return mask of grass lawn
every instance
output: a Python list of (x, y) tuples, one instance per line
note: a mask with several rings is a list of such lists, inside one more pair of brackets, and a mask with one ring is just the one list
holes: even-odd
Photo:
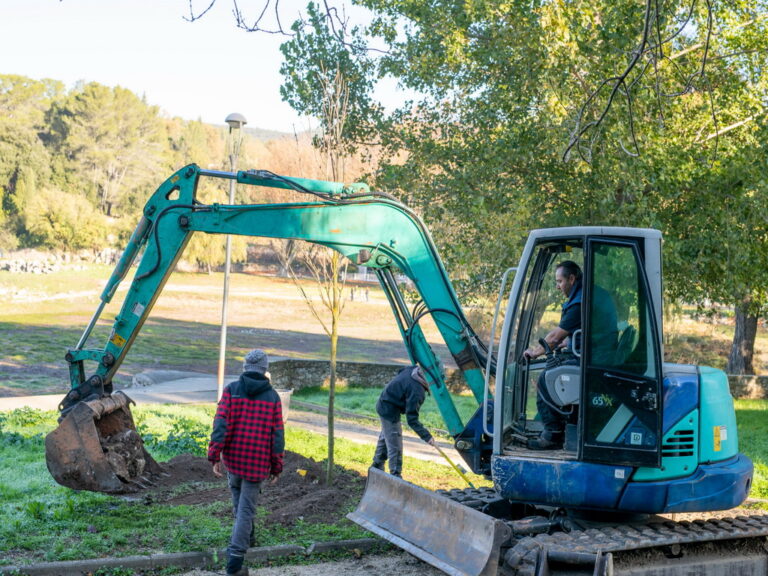
[[(45, 465), (43, 435), (56, 426), (56, 413), (29, 409), (21, 409), (8, 413), (0, 413), (0, 461), (15, 463), (0, 467), (0, 555), (6, 564), (162, 553), (225, 548), (228, 540), (230, 524), (223, 511), (229, 504), (217, 502), (202, 506), (172, 506), (141, 500), (71, 490), (57, 485), (49, 475)], [(186, 451), (203, 455), (215, 407), (208, 405), (162, 405), (139, 406), (133, 409), (136, 422), (154, 456), (161, 462)], [(768, 401), (741, 400), (736, 403), (742, 451), (756, 463), (752, 497), (768, 499)], [(363, 537), (368, 534), (345, 519), (328, 523), (301, 523), (287, 527), (262, 523), (259, 527), (259, 541), (263, 544), (294, 544), (305, 546), (315, 541)], [(406, 479), (429, 489), (463, 487), (461, 480), (448, 467), (407, 457), (403, 472)], [(325, 461), (328, 438), (289, 426), (286, 430), (287, 449), (318, 461)], [(341, 468), (365, 474), (370, 461), (372, 448), (337, 438), (335, 462)], [(338, 395), (346, 409), (353, 410), (362, 393), (347, 390)], [(205, 490), (207, 486), (195, 485), (188, 490)], [(472, 482), (483, 483), (478, 477)]]
[[(90, 264), (42, 275), (16, 274), (0, 270), (0, 396), (63, 393), (69, 389), (67, 365), (63, 358), (67, 349), (75, 346), (97, 307), (100, 294), (113, 267)], [(213, 374), (217, 373), (223, 275), (174, 272), (115, 378), (117, 383), (127, 383), (133, 375), (147, 369), (190, 370)], [(252, 347), (264, 347), (270, 354), (285, 357), (321, 359), (328, 357), (328, 339), (291, 280), (233, 273), (230, 288), (227, 372), (237, 373), (243, 355)], [(408, 358), (388, 302), (377, 285), (369, 285), (370, 301), (347, 300), (340, 324), (339, 360), (354, 361), (408, 363)], [(714, 321), (695, 319), (690, 310), (666, 321), (666, 360), (724, 368), (733, 332), (732, 319), (724, 318)], [(103, 314), (85, 347), (101, 349), (105, 344), (129, 281), (125, 280)], [(763, 325), (757, 331), (755, 366), (758, 374), (768, 372), (768, 336)], [(421, 325), (433, 348), (448, 365), (452, 361), (429, 315)], [(487, 318), (480, 309), (467, 309), (470, 319)], [(306, 282), (307, 293), (315, 295), (315, 284)], [(488, 326), (475, 326), (480, 334)]]
[[(337, 410), (352, 412), (379, 419), (375, 409), (376, 402), (381, 390), (376, 388), (348, 387), (341, 387), (336, 390), (335, 401), (335, 406)], [(420, 411), (420, 421), (429, 429), (444, 430), (446, 426), (441, 416), (436, 403), (432, 396), (428, 396)], [(297, 390), (292, 397), (296, 400), (328, 406), (328, 387), (311, 387)], [(467, 422), (479, 406), (473, 396), (465, 394), (450, 394), (463, 422)]]
[(740, 448), (753, 462), (755, 469), (751, 495), (756, 498), (768, 499), (768, 400), (736, 400), (735, 404), (739, 435), (739, 442)]
[[(45, 463), (43, 435), (55, 427), (57, 413), (21, 408), (9, 413), (0, 413), (0, 461), (15, 465), (0, 467), (0, 565), (159, 553), (223, 549), (227, 545), (231, 528), (228, 503), (219, 501), (206, 505), (166, 505), (148, 500), (75, 491), (57, 485), (48, 473)], [(151, 405), (133, 408), (137, 425), (156, 459), (163, 461), (181, 453), (192, 452), (204, 456), (214, 411), (214, 405)], [(260, 545), (292, 544), (306, 546), (314, 542), (366, 537), (371, 535), (344, 518), (326, 523), (299, 522), (288, 527), (264, 522), (261, 514), (257, 528)], [(464, 486), (462, 481), (449, 467), (406, 457), (404, 465), (406, 479), (431, 489)], [(287, 449), (320, 462), (326, 458), (327, 437), (289, 426), (286, 430)], [(335, 461), (338, 468), (365, 474), (370, 463), (372, 447), (336, 438)], [(186, 490), (206, 490), (210, 486), (194, 485)], [(351, 511), (357, 502), (351, 501), (347, 511)]]
[[(96, 309), (111, 268), (103, 265), (89, 265), (76, 269), (69, 268), (45, 275), (14, 274), (0, 270), (0, 396), (64, 393), (69, 389), (68, 370), (64, 357), (67, 349), (75, 346)], [(217, 374), (220, 334), (223, 274), (193, 274), (174, 272), (114, 379), (118, 383), (128, 383), (133, 375), (147, 369), (172, 369)], [(291, 280), (233, 273), (230, 288), (226, 366), (227, 373), (239, 373), (243, 355), (253, 347), (262, 347), (273, 356), (316, 359), (328, 358), (329, 340)], [(396, 322), (385, 297), (378, 287), (371, 285), (369, 301), (347, 301), (340, 325), (339, 360), (396, 363), (407, 363), (408, 359)], [(104, 348), (128, 284), (126, 280), (103, 313), (85, 348)], [(447, 349), (428, 318), (423, 326), (436, 351), (444, 355)], [(305, 290), (314, 297), (315, 285), (309, 281)]]

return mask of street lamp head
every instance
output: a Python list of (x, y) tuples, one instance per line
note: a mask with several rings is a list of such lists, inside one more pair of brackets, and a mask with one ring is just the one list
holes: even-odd
[(230, 130), (242, 128), (247, 122), (246, 118), (242, 114), (236, 113), (232, 113), (227, 116), (225, 122), (230, 126)]

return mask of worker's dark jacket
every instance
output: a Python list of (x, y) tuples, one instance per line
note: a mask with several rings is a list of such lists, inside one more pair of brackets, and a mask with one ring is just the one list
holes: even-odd
[(257, 372), (246, 372), (240, 376), (239, 381), (232, 382), (225, 387), (214, 418), (213, 431), (208, 450), (208, 460), (214, 463), (222, 458), (228, 471), (247, 480), (258, 482), (272, 475), (280, 474), (283, 467), (284, 445), (284, 434), (281, 402), (278, 394), (264, 375)]
[(377, 402), (376, 407), (377, 412), (381, 418), (394, 422), (400, 421), (400, 414), (405, 414), (407, 423), (422, 440), (429, 442), (433, 435), (419, 422), (419, 412), (426, 396), (425, 388), (415, 379), (411, 376), (414, 366), (410, 366), (400, 370), (396, 377), (388, 383), (382, 392)]
[[(598, 285), (594, 285), (592, 299), (591, 336), (591, 358), (593, 363), (607, 365), (612, 365), (616, 352), (618, 335), (616, 310), (610, 293)], [(559, 327), (567, 332), (572, 336), (581, 326), (582, 303), (583, 289), (582, 282), (578, 281), (573, 287), (567, 301), (563, 304)], [(575, 343), (573, 338), (569, 338), (568, 350), (572, 352), (575, 344), (577, 349), (583, 350), (581, 342)]]

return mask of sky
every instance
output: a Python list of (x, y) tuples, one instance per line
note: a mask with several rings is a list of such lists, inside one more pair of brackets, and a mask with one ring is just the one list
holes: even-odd
[[(219, 0), (203, 18), (191, 23), (183, 18), (189, 15), (190, 0), (0, 0), (0, 74), (17, 74), (35, 79), (50, 78), (63, 81), (68, 89), (81, 81), (124, 87), (145, 98), (149, 104), (156, 105), (168, 116), (219, 124), (232, 112), (244, 114), (250, 127), (291, 133), (309, 128), (309, 120), (300, 118), (279, 95), (281, 54), (278, 49), (285, 36), (248, 32), (236, 28), (231, 0)], [(281, 19), (287, 28), (306, 0), (280, 0)], [(237, 3), (248, 20), (252, 18), (249, 12), (263, 6), (266, 0), (241, 0)], [(396, 87), (383, 87), (384, 100), (398, 99)], [(203, 10), (211, 0), (191, 0), (196, 10)]]

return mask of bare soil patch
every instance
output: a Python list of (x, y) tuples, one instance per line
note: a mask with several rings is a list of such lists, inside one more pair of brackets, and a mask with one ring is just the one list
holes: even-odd
[[(324, 483), (325, 471), (323, 464), (290, 451), (285, 452), (284, 469), (275, 485), (264, 483), (258, 505), (267, 510), (267, 522), (290, 525), (299, 519), (331, 523), (344, 517), (352, 501), (358, 501), (364, 488), (365, 479), (357, 472), (337, 469), (333, 482), (329, 487)], [(162, 464), (168, 475), (160, 478), (153, 487), (140, 494), (144, 502), (172, 505), (198, 505), (221, 501), (230, 501), (231, 495), (225, 479), (218, 478), (213, 475), (210, 463), (204, 458), (184, 453)]]

